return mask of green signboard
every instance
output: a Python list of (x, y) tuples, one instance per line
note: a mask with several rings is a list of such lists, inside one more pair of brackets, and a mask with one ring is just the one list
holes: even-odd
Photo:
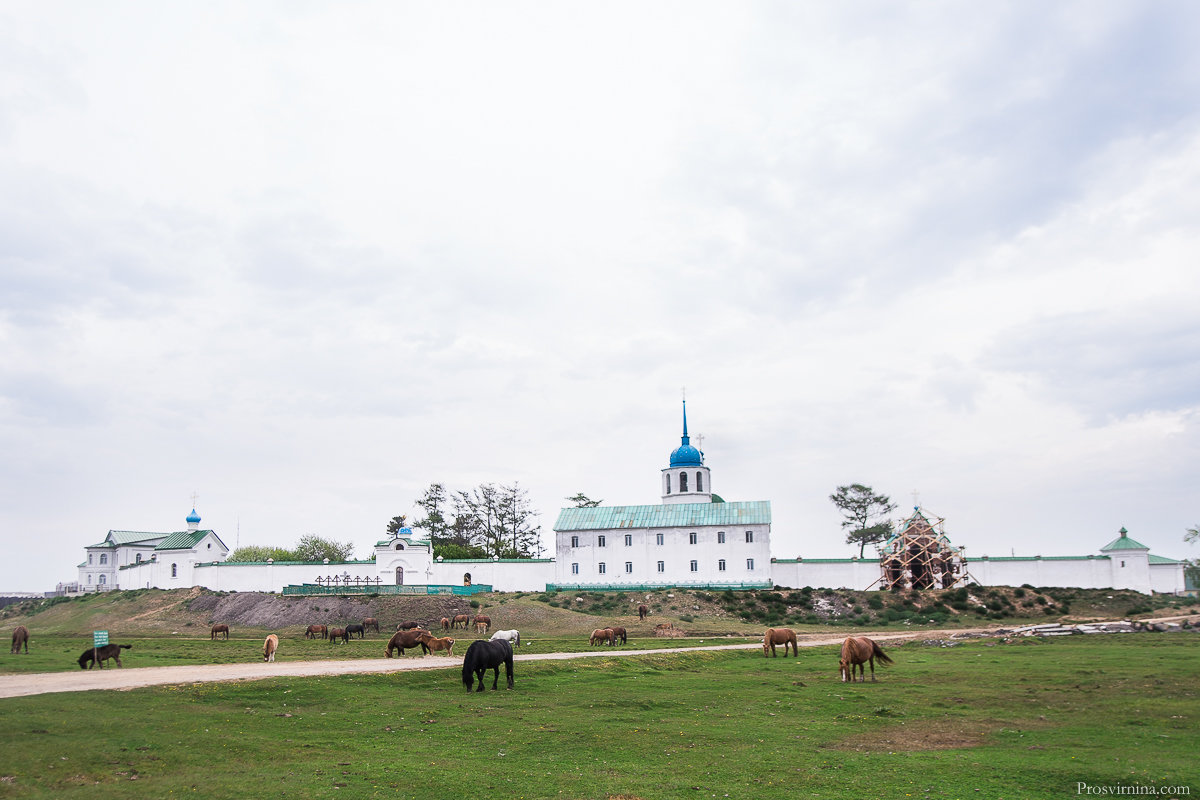
[(108, 631), (104, 629), (104, 631), (93, 631), (94, 641), (93, 647), (96, 648), (107, 646), (109, 642)]

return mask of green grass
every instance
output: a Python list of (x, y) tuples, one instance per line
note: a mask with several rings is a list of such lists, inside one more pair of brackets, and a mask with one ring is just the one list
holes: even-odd
[(1200, 637), (1146, 634), (967, 644), (947, 649), (912, 644), (888, 649), (897, 664), (879, 671), (879, 683), (841, 684), (833, 647), (804, 649), (798, 658), (764, 659), (759, 652), (709, 652), (517, 664), (516, 690), (466, 694), (456, 670), (379, 675), (172, 686), (126, 692), (72, 693), (0, 700), (0, 798), (331, 797), (429, 798), (786, 798), (809, 797), (1056, 798), (1076, 795), (1076, 782), (1153, 785), (1187, 784), (1192, 777), (1200, 707)]

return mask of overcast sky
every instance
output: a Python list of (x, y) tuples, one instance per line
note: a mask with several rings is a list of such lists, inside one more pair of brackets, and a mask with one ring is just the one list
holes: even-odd
[(179, 531), (192, 505), (227, 544), (293, 545), (306, 532), (354, 543), (360, 557), (434, 480), (460, 490), (490, 481), (528, 488), (547, 542), (563, 499), (580, 491), (611, 504), (659, 503), (660, 471), (679, 442), (681, 388), (687, 387), (690, 432), (701, 434), (715, 490), (727, 500), (771, 500), (775, 557), (849, 556), (829, 493), (855, 481), (946, 518), (946, 533), (970, 555), (1094, 554), (1123, 526), (1160, 556), (1196, 557), (1181, 537), (1200, 517), (1200, 7), (1193, 2), (839, 3), (289, 3), (6, 3), (0, 7), (0, 572), (0, 591), (41, 591), (75, 578), (86, 547), (116, 530)]

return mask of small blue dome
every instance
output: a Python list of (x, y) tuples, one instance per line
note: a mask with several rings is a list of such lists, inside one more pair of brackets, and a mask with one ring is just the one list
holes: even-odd
[(685, 438), (685, 443), (671, 452), (670, 459), (670, 467), (680, 467), (703, 466), (702, 456), (699, 450), (687, 443)]
[(193, 508), (190, 514), (186, 517), (186, 522), (191, 523), (198, 523), (201, 521), (201, 517), (197, 513), (195, 509)]

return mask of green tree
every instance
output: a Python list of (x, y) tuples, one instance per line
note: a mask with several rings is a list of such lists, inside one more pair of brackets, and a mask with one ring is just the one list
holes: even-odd
[(447, 560), (460, 559), (484, 559), (488, 557), (487, 553), (482, 547), (471, 545), (461, 545), (448, 542), (443, 542), (442, 544), (434, 545), (434, 558), (440, 557)]
[(388, 523), (386, 529), (388, 535), (394, 537), (398, 535), (401, 528), (405, 527), (407, 516), (408, 515), (402, 514), (392, 518)]
[(341, 562), (350, 560), (353, 550), (353, 542), (338, 543), (314, 534), (306, 534), (299, 541), (295, 549), (296, 560), (309, 561), (322, 561), (327, 558), (332, 562)]
[(892, 523), (884, 518), (897, 508), (887, 495), (875, 493), (871, 487), (859, 484), (853, 484), (848, 486), (840, 486), (829, 498), (839, 510), (844, 518), (840, 526), (847, 531), (846, 540), (848, 544), (857, 544), (860, 548), (859, 558), (863, 556), (866, 545), (884, 541), (892, 532)]
[(287, 561), (298, 560), (293, 552), (284, 548), (252, 545), (236, 548), (226, 559), (227, 562), (239, 563), (258, 562), (265, 562), (269, 559), (276, 561)]
[(435, 547), (440, 543), (449, 541), (453, 532), (453, 524), (447, 518), (447, 505), (451, 500), (444, 485), (440, 483), (432, 483), (425, 491), (422, 497), (416, 500), (415, 504), (423, 510), (424, 516), (414, 521), (413, 526), (426, 532)]
[[(1186, 562), (1185, 573), (1193, 584), (1200, 585), (1200, 559), (1193, 559)], [(1200, 540), (1200, 524), (1186, 530), (1184, 541), (1190, 544), (1194, 544)]]
[(585, 508), (598, 507), (604, 500), (592, 500), (580, 491), (575, 496), (564, 498), (569, 502), (573, 503), (572, 507), (579, 508)]
[(533, 524), (537, 514), (530, 504), (527, 491), (520, 488), (517, 481), (511, 486), (501, 486), (499, 492), (499, 523), (503, 533), (503, 543), (500, 549), (500, 557), (517, 558), (541, 556), (541, 526)]

